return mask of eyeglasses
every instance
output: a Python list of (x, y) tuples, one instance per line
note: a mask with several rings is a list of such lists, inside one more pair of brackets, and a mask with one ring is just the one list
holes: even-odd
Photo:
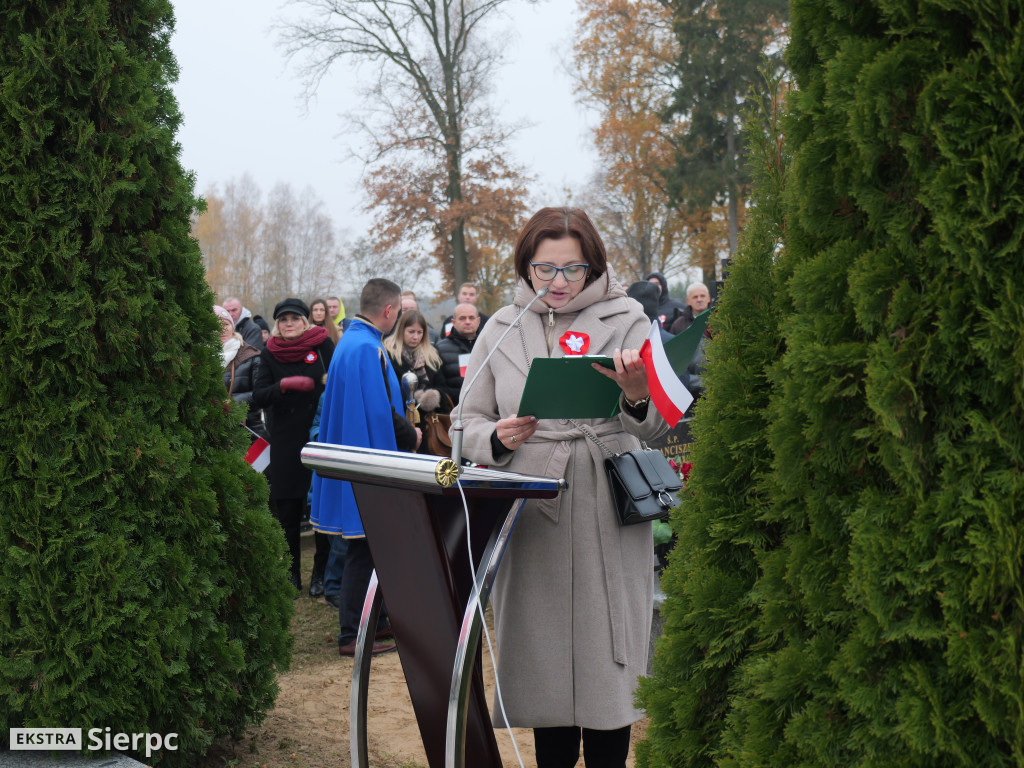
[(582, 280), (586, 275), (590, 265), (588, 264), (574, 264), (563, 267), (557, 267), (551, 264), (537, 263), (529, 262), (536, 276), (543, 281), (552, 281), (560, 271), (566, 281), (575, 282)]

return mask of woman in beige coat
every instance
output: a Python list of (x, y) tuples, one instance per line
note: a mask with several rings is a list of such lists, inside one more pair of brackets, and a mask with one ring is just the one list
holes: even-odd
[[(651, 327), (639, 304), (628, 297), (607, 262), (603, 243), (586, 214), (577, 208), (544, 208), (535, 215), (520, 234), (515, 251), (515, 267), (521, 279), (512, 304), (496, 312), (480, 334), (467, 369), (470, 381), (497, 339), (542, 286), (550, 288), (503, 341), (469, 392), (463, 406), (465, 456), (479, 463), (526, 474), (565, 478), (569, 488), (556, 499), (527, 502), (511, 537), (493, 592), (498, 649), (498, 676), (509, 725), (534, 728), (538, 768), (568, 768), (578, 761), (581, 736), (587, 768), (624, 768), (632, 723), (643, 716), (632, 704), (638, 676), (646, 673), (652, 606), (653, 543), (650, 524), (619, 526), (603, 465), (605, 454), (593, 437), (615, 453), (636, 448), (668, 427), (649, 401), (647, 378), (638, 351)], [(614, 356), (615, 372), (597, 367), (621, 386), (620, 413), (607, 419), (538, 419), (515, 416), (532, 358), (562, 356), (568, 352)], [(503, 726), (497, 705), (494, 720)]]

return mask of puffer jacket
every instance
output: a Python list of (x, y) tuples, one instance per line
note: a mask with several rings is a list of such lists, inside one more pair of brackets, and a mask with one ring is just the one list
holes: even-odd
[(251, 409), (254, 386), (259, 367), (260, 350), (244, 342), (233, 359), (224, 370), (224, 384), (230, 395), (234, 401), (250, 405), (250, 409), (246, 417), (246, 425), (252, 428), (262, 425), (262, 415), (260, 409)]
[(436, 348), (443, 362), (440, 369), (441, 375), (440, 389), (442, 393), (448, 395), (453, 403), (457, 405), (461, 394), (462, 387), (464, 383), (459, 363), (459, 355), (472, 353), (477, 337), (473, 339), (468, 339), (453, 329), (448, 336), (440, 340)]

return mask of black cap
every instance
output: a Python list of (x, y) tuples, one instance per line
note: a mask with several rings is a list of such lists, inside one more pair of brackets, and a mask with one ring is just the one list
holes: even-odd
[(259, 327), (263, 330), (270, 331), (271, 329), (267, 322), (259, 315), (252, 316), (252, 321)]
[(295, 298), (286, 298), (277, 304), (274, 309), (273, 315), (273, 319), (277, 320), (280, 315), (286, 312), (290, 312), (298, 314), (308, 319), (310, 314), (309, 308), (301, 299)]

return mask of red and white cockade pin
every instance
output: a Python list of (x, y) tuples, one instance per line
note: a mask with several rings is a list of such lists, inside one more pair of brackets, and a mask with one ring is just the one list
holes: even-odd
[(305, 363), (310, 364), (314, 363), (318, 358), (317, 353), (311, 349), (307, 354), (304, 359)]
[(589, 350), (590, 344), (590, 338), (588, 334), (581, 332), (570, 331), (569, 330), (559, 339), (559, 344), (564, 351), (566, 355), (583, 355)]

